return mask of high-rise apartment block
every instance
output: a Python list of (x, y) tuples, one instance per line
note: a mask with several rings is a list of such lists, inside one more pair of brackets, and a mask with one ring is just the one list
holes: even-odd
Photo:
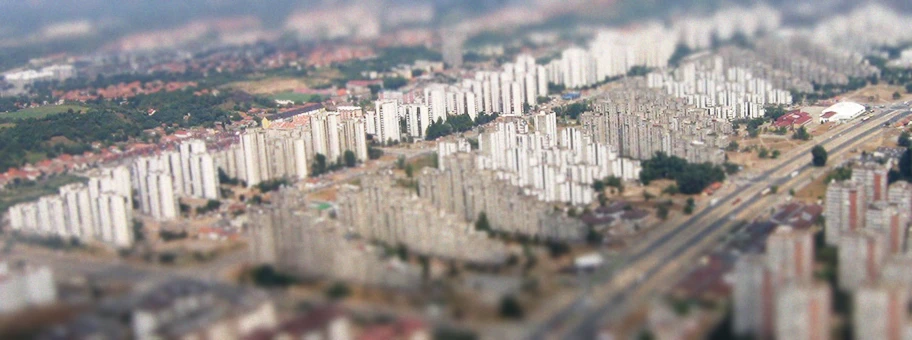
[(228, 176), (244, 181), (249, 187), (271, 179), (284, 178), (299, 180), (306, 179), (308, 174), (306, 145), (305, 140), (309, 134), (304, 129), (255, 129), (244, 132), (240, 137), (240, 143), (216, 153), (215, 158), (219, 168), (223, 170)]
[(789, 226), (778, 226), (766, 241), (766, 255), (753, 254), (743, 255), (734, 266), (733, 306), (734, 310), (733, 329), (737, 335), (753, 335), (759, 338), (769, 338), (776, 334), (780, 337), (787, 334), (792, 334), (784, 338), (809, 339), (819, 339), (827, 334), (829, 315), (829, 288), (824, 285), (816, 284), (812, 282), (814, 245), (811, 232), (806, 230), (797, 230)]
[(810, 282), (813, 276), (814, 246), (811, 232), (804, 230), (796, 230), (788, 226), (779, 226), (767, 239), (766, 255), (768, 266), (776, 282), (794, 281), (799, 282)]
[(909, 219), (908, 212), (899, 206), (883, 201), (876, 201), (867, 207), (865, 223), (867, 229), (881, 233), (885, 239), (887, 247), (887, 251), (891, 254), (898, 254), (904, 252), (909, 224)]
[(380, 100), (375, 103), (375, 108), (376, 110), (374, 116), (375, 124), (375, 140), (384, 143), (392, 141), (398, 141), (401, 139), (401, 135), (399, 119), (399, 103), (395, 100)]
[(642, 88), (639, 80), (629, 80), (622, 83), (622, 87), (609, 91), (593, 103), (593, 112), (583, 113), (579, 119), (583, 129), (597, 141), (616, 149), (620, 156), (641, 160), (650, 159), (658, 152), (682, 158), (690, 162), (698, 163), (709, 162), (719, 164), (725, 162), (725, 154), (723, 150), (729, 143), (727, 135), (732, 132), (731, 122), (714, 118), (706, 111), (690, 107), (685, 103), (662, 92)]
[(838, 244), (839, 248), (838, 257), (839, 265), (838, 276), (839, 288), (848, 291), (853, 291), (864, 284), (877, 282), (881, 275), (881, 269), (886, 259), (888, 252), (886, 241), (883, 234), (867, 229), (862, 229), (843, 233)]
[(827, 188), (825, 200), (825, 215), (826, 219), (825, 240), (828, 245), (838, 245), (841, 235), (847, 232), (862, 229), (864, 226), (867, 202), (865, 188), (861, 183), (854, 181), (831, 182)]
[(831, 319), (832, 293), (828, 283), (792, 283), (778, 289), (775, 316), (775, 338), (779, 339), (812, 340), (826, 340), (831, 339), (830, 325)]
[(53, 274), (47, 266), (36, 266), (27, 264), (11, 265), (6, 262), (0, 262), (0, 308), (0, 314), (15, 312), (24, 308), (31, 306), (44, 305), (52, 303), (57, 299), (57, 291), (53, 278)]
[(497, 172), (489, 170), (480, 170), (476, 165), (476, 156), (469, 153), (459, 153), (440, 160), (440, 166), (436, 169), (425, 168), (418, 178), (419, 192), (422, 198), (429, 200), (437, 208), (460, 216), (469, 222), (475, 222), (480, 213), (484, 212), (494, 230), (515, 233), (548, 239), (581, 240), (585, 234), (585, 226), (577, 219), (570, 218), (559, 212), (555, 212), (552, 205), (540, 200), (535, 196), (528, 194), (526, 189), (514, 185), (498, 176)]
[(764, 256), (755, 254), (750, 254), (740, 257), (733, 270), (735, 283), (733, 287), (733, 330), (736, 335), (748, 335), (752, 334), (759, 338), (769, 337), (774, 330), (775, 297), (775, 286)]
[(888, 198), (889, 202), (897, 206), (908, 214), (912, 215), (912, 184), (905, 181), (897, 181), (889, 185), (888, 192)]
[(421, 281), (421, 270), (415, 266), (396, 260), (384, 260), (382, 250), (363, 240), (357, 240), (346, 237), (349, 227), (326, 215), (308, 209), (301, 192), (290, 189), (281, 189), (274, 196), (271, 204), (251, 209), (245, 228), (251, 239), (250, 251), (253, 262), (272, 265), (281, 270), (295, 274), (301, 277), (341, 280), (362, 284), (402, 288), (413, 288)]
[(479, 264), (501, 264), (506, 260), (507, 254), (503, 244), (488, 238), (487, 234), (476, 231), (471, 223), (449, 212), (443, 212), (416, 195), (413, 191), (397, 188), (392, 174), (380, 174), (363, 179), (360, 187), (344, 187), (340, 194), (338, 214), (342, 223), (350, 227), (353, 232), (367, 239), (381, 241), (387, 244), (401, 244), (407, 246), (413, 252), (434, 256), (457, 259)]
[(854, 294), (853, 319), (854, 338), (859, 339), (873, 339), (896, 340), (907, 339), (908, 309), (909, 294), (905, 286), (869, 283), (858, 287)]
[(94, 169), (89, 175), (88, 183), (70, 184), (59, 189), (59, 194), (41, 197), (38, 201), (18, 204), (11, 207), (8, 212), (11, 229), (42, 235), (52, 235), (64, 237), (74, 237), (87, 242), (101, 242), (117, 247), (130, 247), (133, 243), (132, 219), (133, 219), (132, 195), (129, 170), (125, 167)]
[(882, 165), (875, 162), (865, 162), (852, 167), (852, 180), (863, 185), (865, 192), (865, 198), (872, 201), (888, 200), (888, 174), (891, 164)]

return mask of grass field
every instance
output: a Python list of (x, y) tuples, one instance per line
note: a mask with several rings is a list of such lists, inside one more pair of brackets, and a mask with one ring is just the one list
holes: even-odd
[(86, 181), (86, 179), (81, 177), (69, 175), (62, 175), (35, 182), (30, 181), (24, 184), (12, 185), (8, 188), (0, 190), (0, 214), (3, 214), (11, 206), (19, 203), (32, 201), (36, 200), (40, 197), (57, 193), (59, 188), (67, 184)]
[(82, 110), (84, 111), (88, 109), (82, 106), (66, 104), (64, 105), (47, 105), (34, 108), (30, 108), (8, 113), (0, 113), (0, 118), (24, 119), (35, 118), (42, 118), (48, 116), (66, 112), (71, 109), (75, 112)]

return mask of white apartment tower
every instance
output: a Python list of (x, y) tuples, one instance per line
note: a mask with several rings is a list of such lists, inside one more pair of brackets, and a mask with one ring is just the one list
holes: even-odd
[(397, 101), (391, 100), (380, 100), (375, 103), (376, 107), (375, 125), (376, 129), (375, 137), (377, 141), (384, 143), (390, 141), (399, 141), (401, 137), (401, 134), (399, 122), (399, 105)]

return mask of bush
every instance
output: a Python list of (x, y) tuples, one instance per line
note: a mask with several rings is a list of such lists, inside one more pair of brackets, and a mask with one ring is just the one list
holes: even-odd
[(368, 147), (368, 158), (372, 160), (375, 160), (380, 158), (383, 154), (383, 150), (376, 148), (372, 147)]
[(340, 282), (336, 282), (326, 290), (326, 294), (330, 299), (335, 300), (341, 300), (346, 298), (351, 295), (351, 291), (349, 287), (344, 283)]
[(500, 313), (502, 317), (509, 319), (519, 320), (524, 317), (524, 312), (522, 306), (514, 296), (510, 295), (501, 298), (500, 309)]

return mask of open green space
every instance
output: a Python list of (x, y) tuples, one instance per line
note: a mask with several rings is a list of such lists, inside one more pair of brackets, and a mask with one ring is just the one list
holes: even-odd
[(0, 113), (0, 118), (20, 119), (41, 118), (66, 112), (70, 110), (74, 112), (84, 111), (89, 108), (78, 105), (66, 104), (64, 105), (47, 105), (33, 108), (29, 108), (7, 113)]

